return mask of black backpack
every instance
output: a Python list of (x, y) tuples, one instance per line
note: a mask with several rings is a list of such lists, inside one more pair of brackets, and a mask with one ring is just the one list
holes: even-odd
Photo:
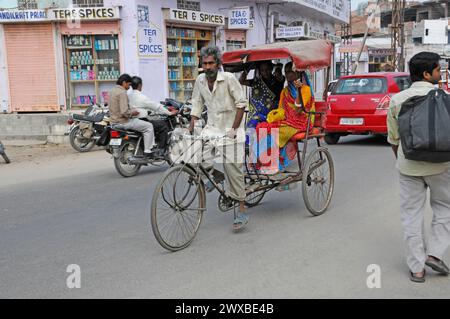
[(430, 91), (426, 96), (415, 96), (409, 99), (402, 104), (398, 120), (400, 138), (403, 151), (406, 159), (436, 163), (446, 162), (450, 161), (450, 96), (440, 89), (436, 89)]

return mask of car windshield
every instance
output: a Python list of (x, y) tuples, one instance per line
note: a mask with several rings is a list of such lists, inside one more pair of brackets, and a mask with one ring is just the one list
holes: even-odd
[(403, 76), (401, 77), (397, 77), (396, 76), (395, 81), (398, 86), (400, 91), (406, 90), (407, 89), (411, 86), (412, 82), (409, 76)]
[(379, 78), (371, 77), (363, 78), (360, 77), (356, 78), (348, 78), (340, 80), (337, 84), (335, 89), (334, 94), (381, 94), (386, 92), (387, 88), (387, 82), (385, 78)]

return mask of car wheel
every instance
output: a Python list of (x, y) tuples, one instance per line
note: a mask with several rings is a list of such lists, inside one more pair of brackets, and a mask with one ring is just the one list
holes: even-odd
[(330, 145), (332, 145), (337, 144), (340, 138), (340, 135), (337, 133), (327, 133), (325, 136), (325, 142)]

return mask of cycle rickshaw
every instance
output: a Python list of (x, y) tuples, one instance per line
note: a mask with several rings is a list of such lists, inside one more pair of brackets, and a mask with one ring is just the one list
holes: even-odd
[[(177, 251), (185, 248), (190, 245), (196, 235), (202, 220), (203, 214), (206, 210), (206, 195), (204, 181), (209, 181), (219, 193), (218, 204), (219, 209), (224, 212), (235, 210), (238, 204), (234, 199), (228, 196), (223, 185), (216, 182), (214, 176), (201, 165), (201, 160), (193, 164), (187, 159), (175, 161), (173, 166), (166, 171), (156, 188), (153, 195), (151, 207), (151, 223), (153, 232), (159, 244), (169, 251)], [(296, 144), (296, 159), (299, 165), (293, 170), (287, 170), (274, 174), (267, 174), (259, 172), (254, 163), (247, 161), (249, 152), (245, 153), (244, 169), (245, 173), (246, 195), (245, 203), (248, 208), (258, 205), (268, 191), (281, 187), (301, 182), (303, 199), (306, 207), (312, 215), (317, 216), (323, 214), (327, 209), (331, 201), (334, 187), (334, 169), (332, 157), (327, 148), (321, 146), (321, 141), (324, 136), (323, 129), (324, 112), (318, 111), (308, 111), (302, 107), (308, 118), (308, 124), (314, 121), (313, 128), (297, 134), (290, 139)], [(278, 43), (224, 53), (223, 60), (223, 67), (231, 72), (238, 72), (260, 61), (267, 60), (283, 59), (292, 61), (296, 70), (308, 70), (312, 72), (329, 67), (331, 59), (331, 44), (323, 40), (310, 40)], [(209, 141), (202, 137), (197, 137), (185, 134), (177, 137), (192, 144), (200, 142), (202, 146)], [(318, 146), (308, 153), (308, 145), (315, 141)], [(195, 150), (189, 159), (197, 155)]]

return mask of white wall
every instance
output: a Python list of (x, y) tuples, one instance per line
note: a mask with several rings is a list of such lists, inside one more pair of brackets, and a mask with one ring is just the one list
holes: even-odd
[[(448, 38), (447, 33), (448, 21), (446, 20), (422, 20), (421, 22), (416, 24), (415, 28), (412, 31), (412, 38), (422, 38), (422, 44), (448, 44)], [(425, 34), (428, 29), (428, 36)]]
[(425, 23), (425, 27), (424, 34), (427, 34), (426, 33), (427, 28), (428, 30), (428, 36), (425, 35), (424, 38), (423, 44), (447, 44), (448, 40), (447, 33), (448, 20), (426, 20)]
[(3, 24), (0, 24), (0, 82), (0, 112), (9, 112), (9, 82), (7, 66), (6, 53)]

